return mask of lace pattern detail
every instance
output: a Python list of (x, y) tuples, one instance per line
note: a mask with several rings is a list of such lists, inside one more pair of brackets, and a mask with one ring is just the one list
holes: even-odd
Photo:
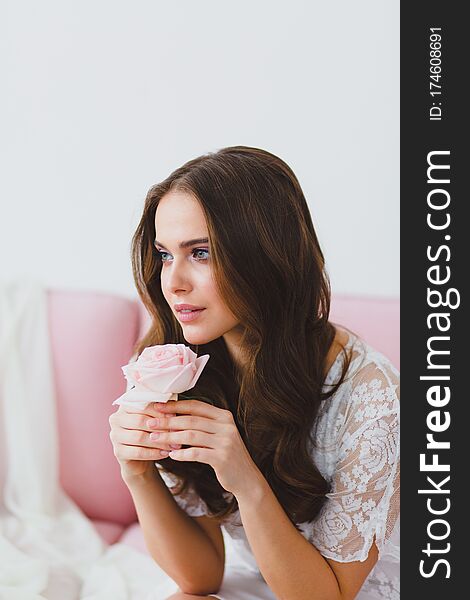
[(395, 560), (399, 559), (398, 531), (399, 525), (399, 388), (398, 373), (387, 359), (360, 341), (366, 351), (357, 353), (355, 357), (367, 356), (367, 360), (359, 363), (354, 357), (348, 372), (348, 380), (344, 385), (348, 393), (341, 394), (319, 417), (317, 429), (317, 444), (313, 451), (316, 464), (330, 482), (332, 490), (327, 495), (327, 500), (315, 521), (309, 524), (301, 524), (306, 536), (325, 557), (341, 562), (362, 561), (366, 559), (374, 538), (381, 558), (386, 555)]

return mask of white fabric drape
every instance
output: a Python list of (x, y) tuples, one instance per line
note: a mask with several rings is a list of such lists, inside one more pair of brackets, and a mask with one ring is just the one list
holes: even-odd
[[(47, 317), (47, 295), (39, 282), (0, 284), (0, 492), (0, 558), (0, 600), (164, 600), (178, 590), (178, 586), (149, 556), (121, 543), (106, 545), (82, 510), (61, 490), (59, 482), (56, 409)], [(226, 535), (226, 568), (222, 588), (216, 596), (222, 600), (275, 600), (274, 596), (261, 578), (248, 573)]]
[(58, 479), (58, 444), (53, 379), (47, 320), (46, 294), (41, 285), (34, 282), (0, 285), (0, 481), (3, 491), (0, 507), (0, 599), (7, 600), (161, 600), (178, 589), (174, 582), (167, 581), (166, 588), (162, 587), (162, 571), (150, 557), (122, 544), (106, 545), (78, 506), (61, 490)]

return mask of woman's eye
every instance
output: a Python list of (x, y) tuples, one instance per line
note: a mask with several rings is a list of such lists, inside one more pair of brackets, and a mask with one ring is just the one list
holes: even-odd
[(163, 262), (166, 262), (166, 260), (163, 255), (169, 254), (167, 252), (161, 251), (157, 251), (157, 252), (160, 256)]
[[(200, 249), (193, 249), (192, 254), (195, 255), (200, 255), (195, 257), (197, 261), (202, 262), (206, 261), (208, 258), (208, 256), (200, 256), (202, 255), (198, 253), (204, 253), (208, 255), (209, 251), (206, 249), (198, 248)], [(157, 250), (157, 252), (160, 256), (162, 262), (168, 262), (169, 259), (166, 258), (166, 255), (171, 256), (168, 252), (162, 251)]]
[[(195, 249), (193, 250), (193, 254), (196, 253), (205, 253), (208, 255), (208, 253), (209, 253), (207, 249)], [(207, 260), (208, 256), (204, 256), (203, 257), (199, 256), (198, 260), (202, 261)]]

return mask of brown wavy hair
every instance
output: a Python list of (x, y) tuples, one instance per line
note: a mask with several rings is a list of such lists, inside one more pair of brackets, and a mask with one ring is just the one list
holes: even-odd
[[(313, 462), (311, 449), (315, 442), (315, 424), (320, 405), (332, 395), (343, 381), (352, 355), (342, 346), (343, 368), (339, 380), (327, 391), (322, 391), (327, 353), (335, 337), (335, 326), (329, 321), (330, 283), (307, 203), (297, 178), (287, 164), (275, 155), (257, 148), (235, 145), (190, 160), (148, 191), (141, 219), (132, 240), (132, 268), (138, 294), (152, 317), (151, 327), (134, 349), (138, 356), (146, 346), (183, 342), (199, 355), (209, 354), (210, 358), (195, 387), (179, 398), (196, 398), (232, 412), (241, 436), (253, 460), (264, 476), (293, 524), (314, 520), (323, 503), (330, 486)], [(244, 329), (241, 342), (245, 363), (241, 373), (231, 358), (222, 336), (204, 345), (187, 344), (182, 329), (162, 293), (160, 283), (161, 259), (154, 246), (156, 208), (165, 193), (175, 189), (189, 193), (199, 201), (207, 222), (212, 272), (221, 297)], [(206, 503), (212, 516), (220, 521), (238, 509), (237, 499), (220, 485), (211, 466), (206, 463), (173, 461), (168, 457), (158, 462), (165, 470), (177, 476), (179, 494), (192, 487)]]

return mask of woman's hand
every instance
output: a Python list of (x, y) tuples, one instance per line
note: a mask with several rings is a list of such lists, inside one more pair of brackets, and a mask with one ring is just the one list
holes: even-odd
[[(162, 415), (160, 407), (166, 405), (162, 403), (152, 403), (147, 406), (144, 412), (137, 412), (130, 408), (120, 405), (118, 410), (109, 417), (111, 430), (109, 435), (114, 449), (114, 453), (121, 467), (121, 476), (124, 478), (132, 476), (138, 476), (146, 474), (155, 468), (153, 462), (166, 457), (172, 448), (166, 443), (151, 441), (149, 435), (154, 429), (148, 426), (148, 420)], [(165, 416), (169, 416), (166, 412)]]
[[(169, 455), (173, 460), (202, 462), (211, 465), (222, 487), (236, 496), (249, 490), (251, 483), (255, 480), (260, 481), (261, 473), (251, 457), (239, 433), (231, 412), (208, 404), (198, 400), (179, 400), (168, 402), (162, 405), (160, 411), (165, 413), (165, 418), (159, 417), (155, 425), (160, 430), (164, 430), (150, 436), (161, 443), (189, 445), (192, 447), (178, 450), (172, 450)], [(167, 413), (176, 413), (185, 416), (171, 416)]]

